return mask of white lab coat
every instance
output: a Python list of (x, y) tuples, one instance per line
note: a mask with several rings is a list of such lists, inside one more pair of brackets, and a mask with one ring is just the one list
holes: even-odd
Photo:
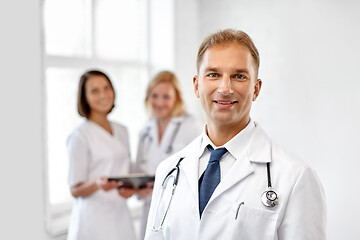
[[(111, 126), (113, 131), (113, 135), (111, 135), (101, 127), (92, 121), (87, 120), (75, 130), (69, 138), (68, 143), (69, 165), (69, 186), (74, 186), (81, 182), (87, 182), (95, 179), (101, 176), (118, 176), (128, 174), (130, 169), (130, 156), (127, 130), (124, 126), (111, 122)], [(87, 197), (79, 197), (75, 199), (70, 221), (68, 235), (68, 240), (117, 240), (122, 239), (131, 240), (135, 240), (135, 234), (130, 213), (125, 200), (118, 194), (116, 189), (106, 192), (99, 190)]]
[[(198, 136), (202, 130), (202, 127), (196, 119), (192, 115), (186, 114), (180, 117), (175, 117), (171, 119), (164, 133), (160, 143), (159, 144), (158, 131), (158, 127), (156, 118), (149, 121), (140, 133), (136, 161), (136, 169), (135, 171), (154, 175), (159, 164), (168, 157), (177, 152), (186, 146)], [(146, 222), (148, 215), (149, 207), (150, 209), (151, 196), (145, 199), (144, 204), (142, 218), (141, 236), (143, 239), (145, 232)], [(168, 147), (171, 146), (171, 151), (167, 152)]]
[[(267, 136), (256, 122), (256, 127), (251, 137), (250, 142), (243, 156), (235, 156), (237, 159), (229, 171), (221, 181), (211, 197), (204, 211), (200, 221), (198, 202), (198, 181), (199, 177), (198, 168), (199, 160), (197, 155), (202, 141), (201, 136), (195, 139), (191, 144), (162, 163), (158, 167), (146, 232), (145, 240), (157, 240), (164, 239), (221, 240), (241, 239), (248, 240), (326, 240), (325, 228), (326, 222), (326, 208), (324, 191), (315, 172), (304, 162), (285, 151), (271, 140)], [(161, 185), (166, 175), (176, 164), (181, 156), (185, 158), (180, 164), (180, 172), (177, 186), (162, 230), (155, 232), (151, 230), (153, 226), (161, 192)], [(276, 207), (265, 207), (261, 201), (261, 195), (267, 188), (267, 172), (266, 165), (270, 161), (271, 177), (273, 190), (278, 194), (279, 201)], [(169, 180), (155, 221), (159, 222), (163, 215), (170, 198), (173, 180)]]

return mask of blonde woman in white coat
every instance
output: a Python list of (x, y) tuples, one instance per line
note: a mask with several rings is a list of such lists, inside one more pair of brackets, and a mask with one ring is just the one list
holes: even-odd
[[(155, 174), (156, 169), (160, 162), (182, 149), (198, 136), (202, 129), (201, 125), (197, 122), (195, 118), (190, 115), (185, 113), (184, 104), (181, 93), (179, 83), (174, 73), (167, 71), (162, 71), (155, 76), (148, 86), (145, 100), (145, 104), (150, 113), (151, 119), (140, 132), (136, 163), (138, 171), (149, 174)], [(143, 211), (141, 231), (141, 240), (144, 237), (151, 197), (150, 195), (152, 188), (142, 191), (139, 195), (145, 199)]]
[(107, 116), (114, 106), (115, 93), (109, 78), (100, 71), (92, 70), (83, 74), (80, 80), (78, 95), (78, 111), (81, 116), (85, 117), (85, 121), (70, 135), (68, 142), (69, 166), (69, 182), (71, 193), (76, 199), (73, 207), (68, 234), (68, 240), (117, 240), (122, 239), (135, 240), (135, 234), (130, 213), (125, 200), (133, 195), (135, 191), (130, 189), (124, 189), (117, 190), (121, 183), (107, 181), (107, 177), (128, 174), (130, 170), (130, 159), (128, 135), (127, 129), (121, 125), (108, 120)]

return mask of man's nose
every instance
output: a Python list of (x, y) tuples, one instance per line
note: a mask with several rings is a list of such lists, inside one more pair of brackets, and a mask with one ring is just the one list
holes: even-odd
[(222, 79), (218, 88), (218, 93), (222, 93), (221, 94), (226, 96), (227, 95), (233, 94), (233, 92), (231, 84), (231, 77), (227, 75), (224, 75)]

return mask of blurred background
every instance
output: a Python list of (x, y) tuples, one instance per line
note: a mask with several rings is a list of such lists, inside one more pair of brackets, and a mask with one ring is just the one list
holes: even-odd
[[(316, 170), (324, 186), (327, 197), (328, 211), (328, 240), (360, 239), (360, 229), (357, 221), (360, 211), (356, 203), (360, 195), (356, 187), (360, 180), (360, 159), (357, 151), (360, 141), (360, 79), (357, 71), (360, 67), (359, 0), (304, 0), (300, 1), (272, 0), (77, 0), (17, 0), (0, 2), (0, 56), (1, 82), (0, 107), (1, 111), (0, 138), (1, 149), (0, 174), (0, 239), (65, 239), (66, 232), (72, 201), (67, 183), (68, 162), (65, 143), (69, 134), (81, 121), (76, 111), (76, 95), (78, 81), (81, 73), (90, 68), (99, 68), (108, 73), (113, 82), (116, 93), (116, 107), (111, 114), (111, 118), (126, 125), (129, 129), (132, 154), (134, 159), (139, 129), (148, 120), (143, 104), (146, 84), (158, 70), (172, 70), (177, 74), (181, 82), (188, 111), (204, 122), (204, 117), (199, 103), (193, 94), (192, 79), (196, 72), (195, 63), (198, 46), (204, 37), (220, 29), (235, 28), (245, 31), (252, 37), (260, 53), (260, 77), (263, 81), (262, 91), (252, 110), (252, 118), (260, 123), (271, 138), (305, 160)], [(130, 203), (135, 225), (139, 217), (138, 202), (134, 198)]]

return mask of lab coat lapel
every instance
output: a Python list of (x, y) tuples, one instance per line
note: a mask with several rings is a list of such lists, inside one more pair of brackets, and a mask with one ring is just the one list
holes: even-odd
[(209, 202), (209, 203), (228, 189), (239, 182), (243, 180), (254, 172), (254, 167), (252, 166), (252, 162), (262, 163), (271, 162), (271, 144), (270, 140), (262, 129), (261, 129), (256, 122), (256, 127), (248, 145), (247, 150), (243, 156), (235, 156), (239, 157), (235, 162), (227, 174), (215, 190)]
[(154, 119), (156, 118), (152, 119), (149, 125), (149, 133), (148, 133), (151, 139), (156, 146), (159, 144), (158, 132), (158, 128), (156, 123), (156, 119)]
[(190, 188), (193, 193), (196, 200), (197, 202), (198, 200), (198, 172), (199, 158), (197, 154), (199, 147), (201, 143), (201, 136), (199, 136), (187, 147), (186, 151), (184, 151), (183, 155), (182, 155), (178, 157), (184, 157), (184, 159), (181, 163), (180, 171), (182, 172), (179, 174), (185, 176), (190, 186)]
[[(177, 134), (178, 134), (178, 128), (183, 120), (183, 117), (175, 117), (177, 118), (172, 118), (167, 127), (166, 128), (161, 141), (160, 144), (162, 150), (166, 151), (166, 150), (169, 146), (174, 147), (172, 146), (173, 144), (175, 139)], [(176, 135), (174, 135), (175, 133)]]
[(220, 195), (232, 186), (241, 181), (254, 172), (254, 169), (249, 160), (248, 160), (246, 156), (244, 159), (237, 159), (229, 171), (219, 184), (215, 190), (210, 200), (210, 202), (214, 199)]

